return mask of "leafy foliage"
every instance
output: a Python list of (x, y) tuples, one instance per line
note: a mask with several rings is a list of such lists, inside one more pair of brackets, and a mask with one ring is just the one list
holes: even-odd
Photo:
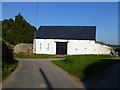
[(10, 50), (10, 46), (9, 48), (3, 40), (2, 42), (2, 65), (3, 69), (6, 65), (9, 65), (17, 62), (18, 61), (14, 60), (12, 53), (11, 49), (12, 50), (11, 48)]
[(2, 69), (2, 80), (4, 80), (6, 78), (17, 68), (18, 64), (19, 63), (12, 63), (14, 64), (7, 65), (3, 68)]
[(22, 16), (21, 14), (20, 16), (20, 12), (16, 17), (15, 15), (15, 20), (11, 19), (2, 21), (2, 36), (4, 40), (5, 40), (13, 45), (15, 45), (19, 43), (32, 43), (33, 42), (34, 34), (35, 30), (36, 32), (36, 28), (33, 26), (32, 26), (28, 23), (27, 22)]
[(16, 60), (14, 60), (12, 53), (11, 49), (12, 51), (11, 47), (8, 47), (5, 41), (2, 40), (2, 79), (4, 79), (12, 72), (13, 72), (18, 65), (18, 61)]

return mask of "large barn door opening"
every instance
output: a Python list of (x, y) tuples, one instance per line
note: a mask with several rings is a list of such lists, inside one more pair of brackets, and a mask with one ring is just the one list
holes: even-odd
[(56, 54), (59, 55), (67, 55), (67, 42), (56, 42)]

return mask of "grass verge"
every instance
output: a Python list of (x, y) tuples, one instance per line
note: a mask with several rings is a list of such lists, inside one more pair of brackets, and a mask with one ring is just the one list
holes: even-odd
[(30, 59), (28, 58), (33, 59), (37, 59), (50, 58), (64, 58), (64, 56), (59, 56), (53, 55), (41, 54), (36, 54), (32, 56), (17, 55), (14, 55), (14, 58), (21, 58)]
[(116, 59), (112, 59), (113, 57), (109, 55), (74, 55), (70, 56), (66, 56), (65, 58), (66, 58), (65, 60), (53, 61), (51, 61), (61, 67), (68, 72), (77, 77), (81, 80), (85, 80), (91, 77), (96, 74), (98, 74), (102, 71), (114, 64), (120, 62), (120, 60)]
[(2, 70), (0, 70), (0, 83), (2, 80)]
[(2, 69), (2, 80), (3, 80), (9, 76), (17, 67), (18, 66), (18, 62), (14, 63), (8, 65), (4, 65), (4, 67)]

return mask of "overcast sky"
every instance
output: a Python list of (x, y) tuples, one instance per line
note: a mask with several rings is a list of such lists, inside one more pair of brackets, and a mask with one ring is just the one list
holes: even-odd
[(19, 13), (21, 13), (21, 14), (26, 20), (28, 22), (32, 25), (38, 28), (43, 25), (53, 25), (57, 26), (58, 25), (62, 25), (67, 26), (65, 25), (74, 26), (96, 26), (96, 39), (97, 41), (101, 41), (108, 44), (118, 44), (118, 3), (116, 2), (37, 2), (15, 2), (3, 2), (2, 5), (2, 20), (12, 18), (13, 20), (15, 16)]

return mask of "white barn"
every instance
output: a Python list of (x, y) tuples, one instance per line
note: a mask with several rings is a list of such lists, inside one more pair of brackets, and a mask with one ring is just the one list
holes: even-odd
[(40, 27), (36, 33), (36, 35), (33, 44), (33, 52), (37, 54), (51, 54), (56, 55), (54, 54), (61, 55), (69, 55), (86, 54), (110, 54), (112, 48), (108, 46), (104, 45), (101, 44), (96, 42), (96, 26), (40, 26)]

